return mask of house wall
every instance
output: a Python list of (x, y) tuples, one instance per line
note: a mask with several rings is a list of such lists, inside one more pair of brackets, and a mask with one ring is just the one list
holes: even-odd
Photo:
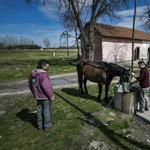
[[(132, 39), (125, 39), (115, 38), (107, 37), (103, 37), (102, 40), (102, 45), (103, 61), (112, 62), (118, 61), (131, 60), (132, 58)], [(140, 51), (139, 55), (139, 59), (141, 57), (142, 51), (142, 41), (138, 40), (135, 40), (134, 43), (134, 51), (138, 46)]]
[[(126, 60), (132, 60), (132, 39), (128, 39), (107, 37), (103, 37), (99, 35), (95, 36), (94, 39), (95, 48), (94, 55), (94, 61), (101, 61), (101, 60), (109, 62), (120, 62)], [(139, 58), (137, 59), (147, 59), (147, 50), (149, 46), (150, 48), (150, 41), (148, 41), (134, 40), (134, 55), (138, 55), (136, 53), (136, 49), (139, 48)], [(83, 40), (81, 38), (81, 45), (82, 55), (82, 59), (85, 59), (86, 57), (86, 52), (85, 52)], [(136, 60), (136, 56), (134, 56), (135, 58)]]
[(142, 42), (143, 44), (141, 57), (144, 59), (147, 59), (147, 53), (148, 49), (150, 46), (150, 41), (145, 41), (143, 40)]
[(95, 49), (94, 52), (94, 60), (97, 61), (102, 60), (102, 37), (101, 36), (97, 36), (97, 34), (94, 38)]

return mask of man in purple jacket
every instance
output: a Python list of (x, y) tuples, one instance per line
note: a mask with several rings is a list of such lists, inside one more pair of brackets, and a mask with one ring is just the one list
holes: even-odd
[(145, 109), (147, 112), (149, 109), (149, 102), (148, 98), (149, 84), (149, 73), (146, 67), (145, 68), (145, 63), (143, 61), (139, 61), (138, 63), (140, 70), (141, 68), (140, 74), (141, 75), (137, 76), (133, 73), (131, 73), (133, 77), (134, 77), (138, 80), (133, 82), (134, 83), (138, 81), (140, 85), (141, 88), (140, 93), (140, 109), (139, 113), (144, 113)]
[(29, 78), (28, 85), (30, 89), (33, 94), (34, 97), (37, 101), (37, 121), (38, 129), (40, 130), (44, 129), (45, 131), (54, 127), (51, 122), (51, 101), (55, 100), (54, 99), (54, 95), (53, 90), (50, 83), (50, 79), (46, 71), (47, 70), (49, 66), (49, 62), (47, 60), (41, 59), (38, 64), (37, 69), (34, 70), (30, 73)]

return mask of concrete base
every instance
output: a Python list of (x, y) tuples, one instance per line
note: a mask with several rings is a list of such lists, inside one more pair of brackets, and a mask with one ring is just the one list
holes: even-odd
[(139, 108), (139, 101), (138, 103), (139, 97), (139, 93), (140, 89), (139, 86), (135, 85), (132, 85), (129, 93), (123, 93), (122, 86), (123, 85), (118, 85), (120, 86), (115, 86), (114, 89), (114, 107), (119, 110), (128, 114), (131, 113), (136, 113), (136, 110), (140, 109)]

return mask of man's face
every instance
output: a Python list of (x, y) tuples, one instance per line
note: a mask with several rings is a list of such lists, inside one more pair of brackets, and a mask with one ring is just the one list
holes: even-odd
[(42, 69), (46, 71), (49, 67), (49, 64), (45, 64), (47, 65), (42, 65)]
[(146, 66), (143, 64), (139, 64), (139, 68), (141, 69)]

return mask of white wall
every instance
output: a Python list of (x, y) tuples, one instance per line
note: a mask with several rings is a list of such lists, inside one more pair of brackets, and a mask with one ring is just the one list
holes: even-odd
[(147, 51), (150, 46), (150, 41), (144, 41), (143, 39), (142, 44), (143, 44), (142, 48), (142, 52), (141, 56), (143, 59), (147, 59)]
[[(103, 38), (102, 44), (103, 54), (103, 60), (109, 62), (114, 62), (115, 60), (115, 55), (116, 55), (119, 62), (126, 60), (132, 60), (132, 41), (131, 39), (127, 39), (111, 38)], [(140, 59), (141, 57), (142, 45), (142, 41), (136, 40), (135, 39), (134, 45), (134, 49), (136, 49), (136, 47), (139, 47), (140, 49)]]

